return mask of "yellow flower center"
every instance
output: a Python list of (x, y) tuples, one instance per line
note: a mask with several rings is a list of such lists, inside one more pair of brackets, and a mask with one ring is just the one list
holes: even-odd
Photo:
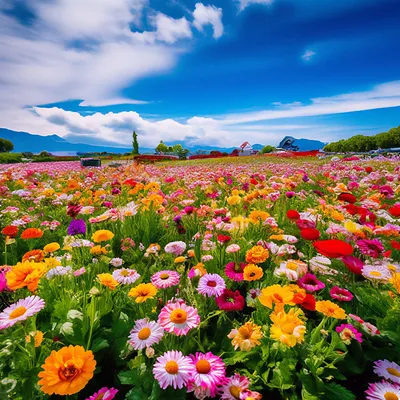
[(371, 270), (370, 275), (377, 277), (380, 277), (382, 275), (381, 272), (377, 271), (372, 271)]
[(72, 362), (68, 362), (64, 364), (64, 367), (61, 367), (58, 372), (58, 375), (61, 380), (64, 381), (66, 380), (71, 381), (75, 378), (80, 374), (81, 370), (75, 366)]
[(211, 365), (210, 364), (207, 360), (201, 359), (196, 364), (196, 369), (198, 373), (205, 374), (209, 373), (211, 369)]
[(170, 315), (170, 321), (176, 324), (181, 324), (185, 323), (187, 319), (187, 315), (186, 311), (180, 308), (173, 310)]
[(129, 276), (130, 272), (129, 274), (129, 271), (125, 270), (122, 270), (120, 273), (121, 276), (126, 276), (124, 277)]
[(19, 317), (23, 315), (24, 315), (27, 310), (25, 307), (21, 306), (12, 311), (9, 316), (10, 319), (14, 319)]
[(243, 326), (239, 328), (239, 332), (243, 339), (246, 340), (251, 338), (252, 333), (251, 329), (245, 326)]
[(178, 373), (179, 368), (178, 364), (174, 361), (168, 361), (165, 366), (165, 369), (167, 373), (175, 375)]
[(241, 389), (237, 386), (231, 386), (229, 389), (230, 394), (236, 399), (240, 399), (240, 397)]
[(287, 268), (287, 269), (295, 271), (297, 271), (298, 267), (296, 263), (290, 262), (289, 263), (288, 262), (286, 266)]
[(392, 375), (398, 377), (400, 377), (400, 371), (399, 371), (394, 368), (387, 368), (387, 372)]
[(284, 332), (286, 334), (292, 334), (296, 326), (295, 324), (291, 322), (286, 322), (288, 323), (284, 323), (281, 328), (282, 332)]
[(384, 395), (385, 400), (399, 400), (399, 398), (395, 393), (391, 392), (386, 392)]
[(169, 274), (168, 273), (164, 273), (160, 275), (160, 279), (165, 280), (169, 278)]
[(141, 329), (138, 334), (138, 337), (140, 340), (144, 340), (148, 339), (151, 334), (151, 332), (150, 328), (146, 327), (145, 327)]

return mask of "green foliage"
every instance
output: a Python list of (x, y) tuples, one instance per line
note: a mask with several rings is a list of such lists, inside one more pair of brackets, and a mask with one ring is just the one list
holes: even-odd
[(133, 133), (133, 140), (132, 144), (133, 148), (132, 154), (135, 155), (139, 155), (139, 145), (137, 137), (138, 136), (134, 130)]
[(260, 152), (261, 154), (265, 154), (273, 152), (275, 149), (276, 148), (270, 145), (265, 145), (267, 146), (264, 146), (262, 150)]
[(168, 146), (164, 144), (162, 140), (161, 140), (159, 144), (157, 145), (156, 149), (155, 149), (157, 153), (165, 153), (169, 151), (169, 150)]
[(1, 153), (0, 151), (0, 163), (18, 163), (22, 162), (22, 154), (20, 153)]
[(14, 150), (14, 146), (12, 142), (6, 139), (0, 138), (0, 153), (5, 153), (10, 152)]

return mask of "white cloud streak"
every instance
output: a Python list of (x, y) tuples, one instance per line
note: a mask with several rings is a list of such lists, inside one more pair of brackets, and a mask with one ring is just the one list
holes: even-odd
[(220, 38), (223, 34), (224, 30), (222, 20), (222, 9), (210, 5), (206, 6), (201, 3), (196, 3), (195, 8), (193, 15), (194, 19), (193, 24), (196, 29), (202, 32), (205, 25), (211, 25), (213, 29), (213, 35), (215, 39)]

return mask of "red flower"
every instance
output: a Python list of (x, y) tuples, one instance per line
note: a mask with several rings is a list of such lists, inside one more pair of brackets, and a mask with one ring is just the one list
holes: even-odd
[(75, 205), (71, 204), (67, 206), (67, 216), (68, 214), (71, 218), (75, 218), (78, 215), (82, 208), (82, 206), (80, 205)]
[(251, 177), (250, 183), (254, 185), (257, 185), (259, 183), (256, 179), (252, 178)]
[(300, 218), (300, 213), (299, 215), (298, 211), (294, 210), (288, 210), (286, 216), (287, 214), (287, 218), (292, 220), (296, 220)]
[(340, 240), (333, 239), (331, 240), (325, 240), (317, 241), (313, 242), (313, 245), (319, 253), (327, 257), (332, 258), (338, 258), (350, 255), (353, 253), (353, 249), (351, 245), (345, 242)]
[(300, 305), (304, 308), (311, 311), (315, 311), (316, 301), (313, 295), (311, 294), (296, 293), (293, 298), (293, 302), (296, 304)]
[(9, 238), (14, 238), (17, 236), (18, 232), (18, 227), (9, 225), (9, 226), (4, 227), (1, 232), (2, 234), (11, 237)]
[(400, 250), (400, 243), (394, 240), (393, 239), (390, 243), (391, 247), (396, 250)]
[(397, 204), (393, 206), (388, 209), (388, 211), (392, 216), (396, 218), (400, 217), (400, 204)]
[(238, 290), (234, 291), (236, 292), (226, 289), (225, 288), (221, 296), (216, 297), (216, 302), (218, 306), (221, 310), (228, 311), (239, 311), (243, 309), (245, 304), (245, 300)]
[(231, 237), (227, 235), (218, 234), (217, 239), (219, 243), (224, 244), (230, 241), (231, 239)]
[(353, 204), (357, 201), (357, 199), (353, 194), (349, 193), (342, 193), (338, 196), (338, 200), (340, 200), (348, 203)]
[(371, 173), (373, 170), (373, 168), (369, 166), (365, 168), (365, 170), (367, 173)]
[(362, 209), (361, 207), (353, 205), (354, 204), (349, 204), (345, 206), (346, 210), (349, 214), (354, 215), (359, 214)]
[(320, 236), (320, 232), (317, 229), (313, 228), (302, 228), (300, 232), (301, 236), (303, 239), (312, 241), (314, 240), (318, 240)]

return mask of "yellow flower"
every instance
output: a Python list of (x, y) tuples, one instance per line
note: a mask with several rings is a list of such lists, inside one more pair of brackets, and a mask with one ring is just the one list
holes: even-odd
[(261, 327), (251, 322), (247, 322), (242, 326), (238, 329), (234, 329), (228, 334), (228, 338), (232, 339), (232, 344), (236, 350), (238, 348), (243, 351), (248, 351), (252, 348), (260, 344), (260, 340), (263, 335), (261, 331)]
[(43, 332), (39, 331), (34, 331), (36, 332), (30, 332), (29, 335), (26, 336), (26, 342), (29, 343), (31, 342), (31, 337), (35, 338), (34, 339), (34, 344), (35, 348), (39, 347), (41, 344), (43, 340)]
[(270, 318), (273, 324), (270, 328), (270, 337), (274, 340), (280, 341), (281, 343), (285, 344), (290, 347), (294, 347), (295, 345), (304, 341), (304, 336), (306, 329), (304, 323), (298, 316), (301, 312), (298, 308), (296, 311), (293, 307), (287, 314), (284, 310), (282, 310), (276, 313), (271, 313)]
[(118, 281), (115, 280), (111, 274), (107, 273), (102, 273), (104, 274), (98, 274), (97, 277), (99, 281), (102, 285), (106, 286), (112, 290), (113, 290), (119, 285)]
[(129, 291), (128, 296), (131, 297), (135, 298), (136, 303), (141, 303), (153, 298), (154, 298), (157, 292), (156, 288), (153, 284), (149, 283), (143, 283), (133, 288)]
[(267, 212), (258, 210), (253, 210), (249, 215), (249, 219), (252, 223), (257, 224), (259, 224), (265, 221), (271, 215)]
[(52, 257), (44, 259), (44, 263), (46, 264), (47, 270), (49, 270), (58, 266), (60, 266), (62, 265), (60, 261), (53, 257)]
[(391, 277), (390, 282), (396, 290), (399, 295), (400, 293), (400, 272), (393, 274), (392, 279)]
[(269, 239), (271, 240), (284, 241), (285, 239), (284, 235), (282, 234), (278, 235), (271, 235)]
[(93, 247), (92, 247), (90, 251), (91, 254), (94, 255), (102, 255), (107, 253), (107, 249), (101, 246), (101, 245), (97, 245)]
[(246, 252), (246, 260), (248, 263), (257, 264), (265, 262), (268, 258), (269, 257), (269, 253), (267, 249), (266, 249), (261, 246), (255, 246)]
[(238, 216), (231, 219), (231, 223), (233, 224), (234, 228), (239, 230), (243, 230), (247, 228), (249, 224), (249, 219), (242, 216)]
[(236, 195), (229, 197), (226, 199), (228, 204), (231, 205), (238, 205), (241, 201), (241, 200), (240, 196)]
[(60, 245), (56, 242), (55, 242), (47, 244), (44, 248), (43, 247), (44, 252), (48, 253), (52, 253), (60, 249)]
[(176, 258), (175, 257), (174, 263), (176, 264), (185, 262), (185, 260), (186, 260), (184, 256), (180, 256)]
[(278, 285), (276, 284), (262, 289), (261, 294), (258, 298), (261, 304), (271, 309), (275, 303), (279, 308), (286, 304), (293, 305), (293, 301), (294, 293), (291, 288), (292, 287)]
[(338, 319), (344, 319), (346, 318), (346, 314), (344, 310), (336, 304), (331, 301), (327, 300), (323, 300), (325, 301), (317, 301), (316, 304), (316, 310), (328, 317), (332, 317)]
[(94, 232), (92, 236), (92, 240), (96, 243), (107, 241), (111, 240), (114, 236), (114, 235), (111, 231), (107, 230), (99, 230), (95, 232)]
[(263, 275), (263, 271), (262, 268), (254, 264), (248, 264), (244, 269), (243, 274), (244, 280), (247, 281), (255, 281), (261, 279)]

